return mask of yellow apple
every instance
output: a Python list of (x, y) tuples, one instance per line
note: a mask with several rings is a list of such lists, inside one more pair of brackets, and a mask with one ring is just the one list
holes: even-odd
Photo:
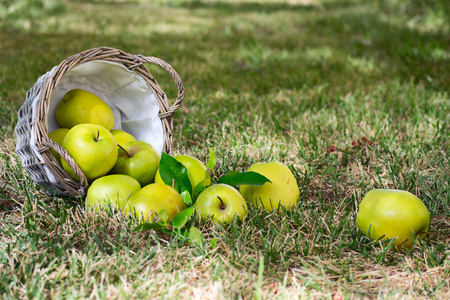
[[(116, 162), (118, 157), (118, 148), (115, 140), (110, 131), (100, 125), (90, 124), (79, 124), (70, 129), (70, 130), (66, 135), (63, 142), (63, 147), (74, 160), (86, 177), (89, 182), (107, 174), (112, 169)], [(79, 180), (72, 169), (63, 158), (61, 159), (61, 163), (65, 171), (73, 178)]]
[[(48, 137), (58, 144), (62, 146), (64, 139), (69, 130), (68, 128), (58, 128), (58, 129), (51, 131), (53, 132), (48, 133)], [(52, 152), (55, 158), (59, 163), (60, 161), (60, 154), (56, 152), (56, 151), (52, 149)]]
[(117, 144), (122, 146), (128, 142), (132, 141), (136, 141), (136, 139), (129, 133), (119, 129), (112, 129), (111, 132), (116, 140)]
[(195, 210), (203, 222), (209, 218), (216, 223), (230, 223), (235, 216), (242, 220), (247, 216), (248, 212), (247, 203), (238, 190), (237, 190), (231, 186), (224, 184), (214, 184), (202, 191), (195, 202)]
[(376, 189), (368, 192), (360, 204), (356, 220), (357, 227), (363, 231), (370, 239), (383, 241), (387, 239), (396, 238), (393, 244), (398, 250), (405, 248), (412, 248), (414, 244), (414, 239), (418, 241), (424, 238), (429, 229), (430, 221), (430, 215), (427, 208), (421, 200), (414, 195), (406, 191), (391, 189)]
[(268, 178), (271, 182), (267, 182), (261, 186), (249, 185), (241, 185), (240, 192), (247, 202), (251, 203), (256, 206), (271, 212), (276, 209), (281, 205), (289, 210), (297, 202), (299, 195), (299, 189), (295, 177), (287, 166), (279, 162), (273, 161), (275, 162), (263, 163), (255, 163), (246, 171), (252, 171), (261, 174)]
[(154, 182), (155, 176), (159, 166), (160, 156), (153, 146), (146, 142), (142, 141), (131, 141), (119, 147), (117, 160), (114, 166), (111, 170), (111, 174), (126, 174), (136, 179), (143, 186)]
[(138, 181), (130, 176), (121, 174), (115, 174), (113, 175), (106, 175), (94, 180), (88, 189), (85, 204), (87, 208), (94, 208), (97, 210), (103, 208), (106, 204), (115, 205), (118, 209), (123, 209), (128, 199), (141, 189), (141, 186)]
[(158, 215), (164, 208), (170, 221), (180, 212), (185, 209), (185, 204), (180, 194), (173, 188), (167, 185), (159, 183), (153, 183), (145, 186), (130, 198), (125, 207), (125, 211), (134, 213), (139, 217), (143, 216), (143, 221), (150, 221)]
[(73, 89), (66, 93), (57, 106), (55, 114), (58, 124), (62, 127), (70, 129), (76, 125), (85, 123), (101, 125), (108, 130), (112, 129), (114, 125), (114, 116), (110, 107), (100, 98), (88, 91), (81, 89)]
[[(205, 187), (211, 185), (211, 181), (209, 177), (209, 173), (205, 165), (201, 161), (194, 157), (186, 155), (177, 155), (172, 157), (182, 164), (187, 170), (187, 174), (192, 186), (192, 193), (195, 188), (200, 182), (205, 181)], [(155, 183), (164, 183), (161, 177), (158, 168), (155, 178)]]

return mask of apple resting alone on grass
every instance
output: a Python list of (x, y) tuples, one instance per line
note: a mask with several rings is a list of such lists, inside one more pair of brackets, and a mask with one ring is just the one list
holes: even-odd
[(414, 240), (420, 240), (424, 238), (429, 229), (430, 221), (430, 215), (427, 208), (421, 200), (414, 195), (406, 191), (391, 189), (376, 189), (368, 192), (360, 204), (356, 220), (357, 225), (371, 240), (383, 240), (397, 238), (392, 244), (399, 250), (406, 248), (412, 248), (414, 244)]
[[(186, 155), (177, 155), (172, 157), (182, 164), (187, 170), (187, 174), (192, 186), (192, 193), (195, 188), (200, 182), (204, 181), (204, 186), (206, 187), (211, 185), (211, 181), (209, 177), (209, 173), (205, 165), (201, 161), (194, 157)], [(158, 169), (158, 171), (155, 177), (155, 182), (164, 183), (162, 179)]]
[(120, 129), (114, 129), (110, 131), (113, 135), (118, 145), (122, 145), (121, 146), (128, 142), (132, 141), (136, 141), (136, 139), (131, 134)]
[[(109, 172), (116, 162), (118, 153), (118, 148), (115, 140), (110, 131), (100, 125), (90, 124), (80, 124), (73, 127), (66, 135), (62, 146), (75, 161), (86, 177), (89, 182), (91, 182), (97, 178), (105, 175)], [(61, 163), (65, 171), (73, 178), (77, 180), (78, 179), (74, 172), (64, 159), (61, 159)]]
[(171, 220), (180, 212), (185, 209), (185, 204), (179, 193), (173, 188), (167, 185), (159, 183), (153, 183), (145, 186), (130, 198), (125, 207), (125, 211), (134, 213), (139, 217), (143, 216), (143, 221), (150, 221), (165, 208), (169, 220)]
[(87, 209), (93, 207), (98, 210), (102, 208), (106, 205), (113, 205), (122, 210), (128, 199), (140, 190), (141, 186), (138, 181), (130, 176), (121, 174), (115, 174), (113, 175), (107, 175), (94, 180), (88, 189), (85, 204)]
[(224, 184), (214, 184), (204, 190), (198, 197), (195, 203), (195, 208), (202, 221), (206, 221), (210, 217), (214, 223), (230, 223), (235, 216), (242, 220), (247, 216), (248, 212), (247, 203), (240, 193), (234, 187)]
[(299, 196), (299, 191), (296, 179), (288, 167), (281, 163), (274, 161), (275, 162), (263, 163), (255, 163), (246, 171), (252, 171), (261, 174), (268, 178), (272, 182), (267, 182), (261, 186), (251, 185), (241, 185), (240, 192), (247, 202), (251, 203), (259, 208), (263, 208), (269, 212), (270, 212), (282, 205), (289, 210), (296, 203)]
[(61, 127), (70, 129), (76, 125), (85, 123), (101, 125), (108, 130), (112, 129), (114, 125), (114, 116), (110, 107), (100, 98), (88, 91), (81, 89), (72, 89), (66, 93), (59, 103), (56, 109), (55, 116), (58, 123)]
[(156, 150), (149, 143), (142, 141), (132, 141), (120, 146), (118, 153), (117, 161), (111, 171), (112, 174), (123, 174), (128, 175), (136, 179), (143, 186), (154, 182), (155, 176), (159, 166), (160, 157)]
[[(48, 133), (48, 137), (58, 144), (62, 146), (64, 139), (69, 130), (68, 128), (58, 128), (58, 129), (51, 131), (53, 132)], [(58, 153), (53, 149), (52, 148), (52, 152), (56, 160), (59, 162), (61, 161), (60, 154)]]

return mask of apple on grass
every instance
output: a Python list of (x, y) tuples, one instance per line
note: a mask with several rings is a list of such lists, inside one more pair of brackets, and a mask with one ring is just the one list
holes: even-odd
[(56, 120), (61, 127), (68, 128), (70, 129), (76, 125), (85, 123), (101, 125), (108, 130), (112, 129), (114, 125), (114, 116), (112, 111), (106, 102), (91, 92), (81, 89), (72, 89), (65, 94), (57, 106), (55, 113)]
[(255, 163), (247, 170), (248, 172), (252, 171), (265, 176), (271, 181), (259, 186), (253, 185), (241, 185), (240, 192), (248, 203), (251, 203), (259, 208), (264, 209), (269, 212), (271, 212), (275, 209), (279, 208), (279, 204), (283, 206), (289, 211), (297, 201), (299, 196), (299, 190), (296, 179), (288, 167), (279, 162), (274, 161), (267, 163)]
[(130, 176), (121, 174), (114, 174), (112, 175), (107, 175), (94, 180), (88, 189), (85, 204), (87, 208), (93, 208), (97, 210), (104, 208), (107, 205), (113, 205), (122, 210), (128, 199), (140, 190), (141, 186), (138, 181)]
[(430, 215), (427, 208), (421, 200), (414, 195), (406, 191), (391, 189), (376, 189), (368, 192), (360, 204), (356, 220), (357, 227), (363, 231), (371, 240), (383, 240), (395, 238), (393, 245), (396, 249), (400, 250), (404, 248), (412, 248), (415, 240), (418, 241), (424, 238), (429, 229), (430, 221)]
[(248, 212), (247, 203), (240, 193), (234, 188), (226, 184), (214, 184), (204, 190), (198, 197), (195, 203), (195, 209), (202, 221), (206, 221), (209, 217), (214, 223), (230, 223), (235, 216), (242, 220), (247, 216)]
[(111, 132), (113, 135), (118, 145), (123, 145), (128, 142), (132, 141), (136, 141), (136, 139), (129, 133), (120, 129), (115, 129), (111, 130)]
[(143, 217), (142, 222), (151, 222), (162, 210), (166, 211), (168, 219), (171, 220), (179, 213), (185, 209), (185, 204), (180, 194), (173, 188), (167, 185), (159, 183), (152, 183), (143, 187), (129, 199), (125, 207), (125, 212), (133, 213), (138, 217)]
[(154, 182), (155, 175), (159, 166), (160, 157), (156, 150), (149, 143), (142, 141), (131, 141), (119, 146), (118, 155), (117, 160), (110, 173), (113, 174), (123, 174), (128, 175), (136, 179), (143, 186), (147, 185)]
[[(63, 147), (74, 160), (86, 177), (89, 182), (107, 174), (117, 161), (118, 150), (116, 142), (110, 131), (100, 125), (92, 124), (79, 124), (70, 129), (66, 135), (63, 142)], [(63, 158), (61, 161), (62, 167), (74, 179), (79, 180), (72, 169)]]
[[(192, 195), (195, 189), (195, 188), (200, 182), (204, 182), (204, 186), (207, 187), (211, 185), (211, 180), (209, 177), (209, 173), (205, 165), (201, 161), (194, 157), (186, 155), (177, 155), (172, 157), (182, 164), (187, 170), (187, 174), (192, 187)], [(155, 178), (155, 182), (160, 183), (164, 183), (161, 177), (158, 168)]]

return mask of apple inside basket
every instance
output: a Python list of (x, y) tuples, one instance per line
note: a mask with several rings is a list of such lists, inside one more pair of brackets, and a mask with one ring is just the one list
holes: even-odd
[[(60, 128), (55, 116), (56, 109), (63, 96), (72, 89), (84, 89), (96, 95), (108, 104), (112, 110), (115, 118), (114, 129), (121, 129), (131, 134), (137, 139), (147, 142), (153, 146), (158, 153), (164, 152), (170, 154), (172, 138), (172, 117), (179, 108), (184, 97), (184, 87), (178, 74), (171, 66), (159, 58), (140, 55), (132, 55), (121, 50), (107, 47), (100, 47), (87, 50), (69, 57), (56, 66), (52, 70), (41, 76), (27, 93), (26, 98), (18, 114), (18, 121), (15, 128), (17, 138), (16, 151), (20, 158), (24, 169), (29, 173), (34, 182), (45, 188), (49, 193), (68, 196), (72, 195), (84, 197), (87, 189), (87, 180), (79, 167), (63, 148), (48, 137), (48, 133)], [(157, 65), (169, 72), (178, 89), (178, 96), (170, 108), (166, 95), (144, 65), (146, 63)], [(63, 170), (51, 151), (54, 150), (64, 158), (80, 180), (75, 180)]]
[(107, 103), (113, 111), (115, 122), (113, 129), (121, 129), (131, 134), (138, 140), (142, 140), (150, 143), (160, 154), (163, 150), (164, 138), (163, 128), (159, 114), (160, 108), (157, 100), (153, 92), (142, 77), (118, 63), (107, 61), (91, 61), (75, 67), (67, 72), (61, 79), (55, 88), (49, 102), (48, 115), (48, 131), (50, 132), (60, 127), (57, 122), (55, 116), (55, 112), (58, 105), (63, 96), (69, 91), (73, 89), (84, 89), (96, 95)]

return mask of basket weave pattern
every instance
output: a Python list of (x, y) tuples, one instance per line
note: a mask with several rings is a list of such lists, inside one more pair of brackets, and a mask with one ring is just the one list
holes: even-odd
[[(17, 138), (16, 151), (21, 159), (23, 167), (27, 170), (34, 181), (42, 186), (50, 193), (65, 196), (85, 196), (88, 187), (88, 183), (85, 176), (79, 167), (63, 148), (48, 137), (48, 111), (49, 103), (52, 93), (60, 80), (68, 71), (79, 65), (90, 61), (101, 60), (119, 63), (141, 76), (154, 94), (159, 104), (159, 117), (162, 123), (164, 134), (163, 151), (170, 154), (172, 141), (173, 129), (172, 117), (181, 105), (184, 95), (184, 87), (178, 74), (170, 65), (158, 58), (139, 55), (132, 55), (117, 49), (106, 47), (99, 47), (76, 54), (66, 59), (47, 73), (40, 77), (32, 88), (27, 92), (25, 101), (19, 111), (18, 120), (15, 130)], [(158, 65), (170, 73), (178, 90), (178, 95), (173, 105), (169, 106), (167, 96), (143, 63), (150, 63)], [(74, 171), (80, 181), (75, 180), (67, 174), (53, 155), (52, 148), (62, 156)]]

